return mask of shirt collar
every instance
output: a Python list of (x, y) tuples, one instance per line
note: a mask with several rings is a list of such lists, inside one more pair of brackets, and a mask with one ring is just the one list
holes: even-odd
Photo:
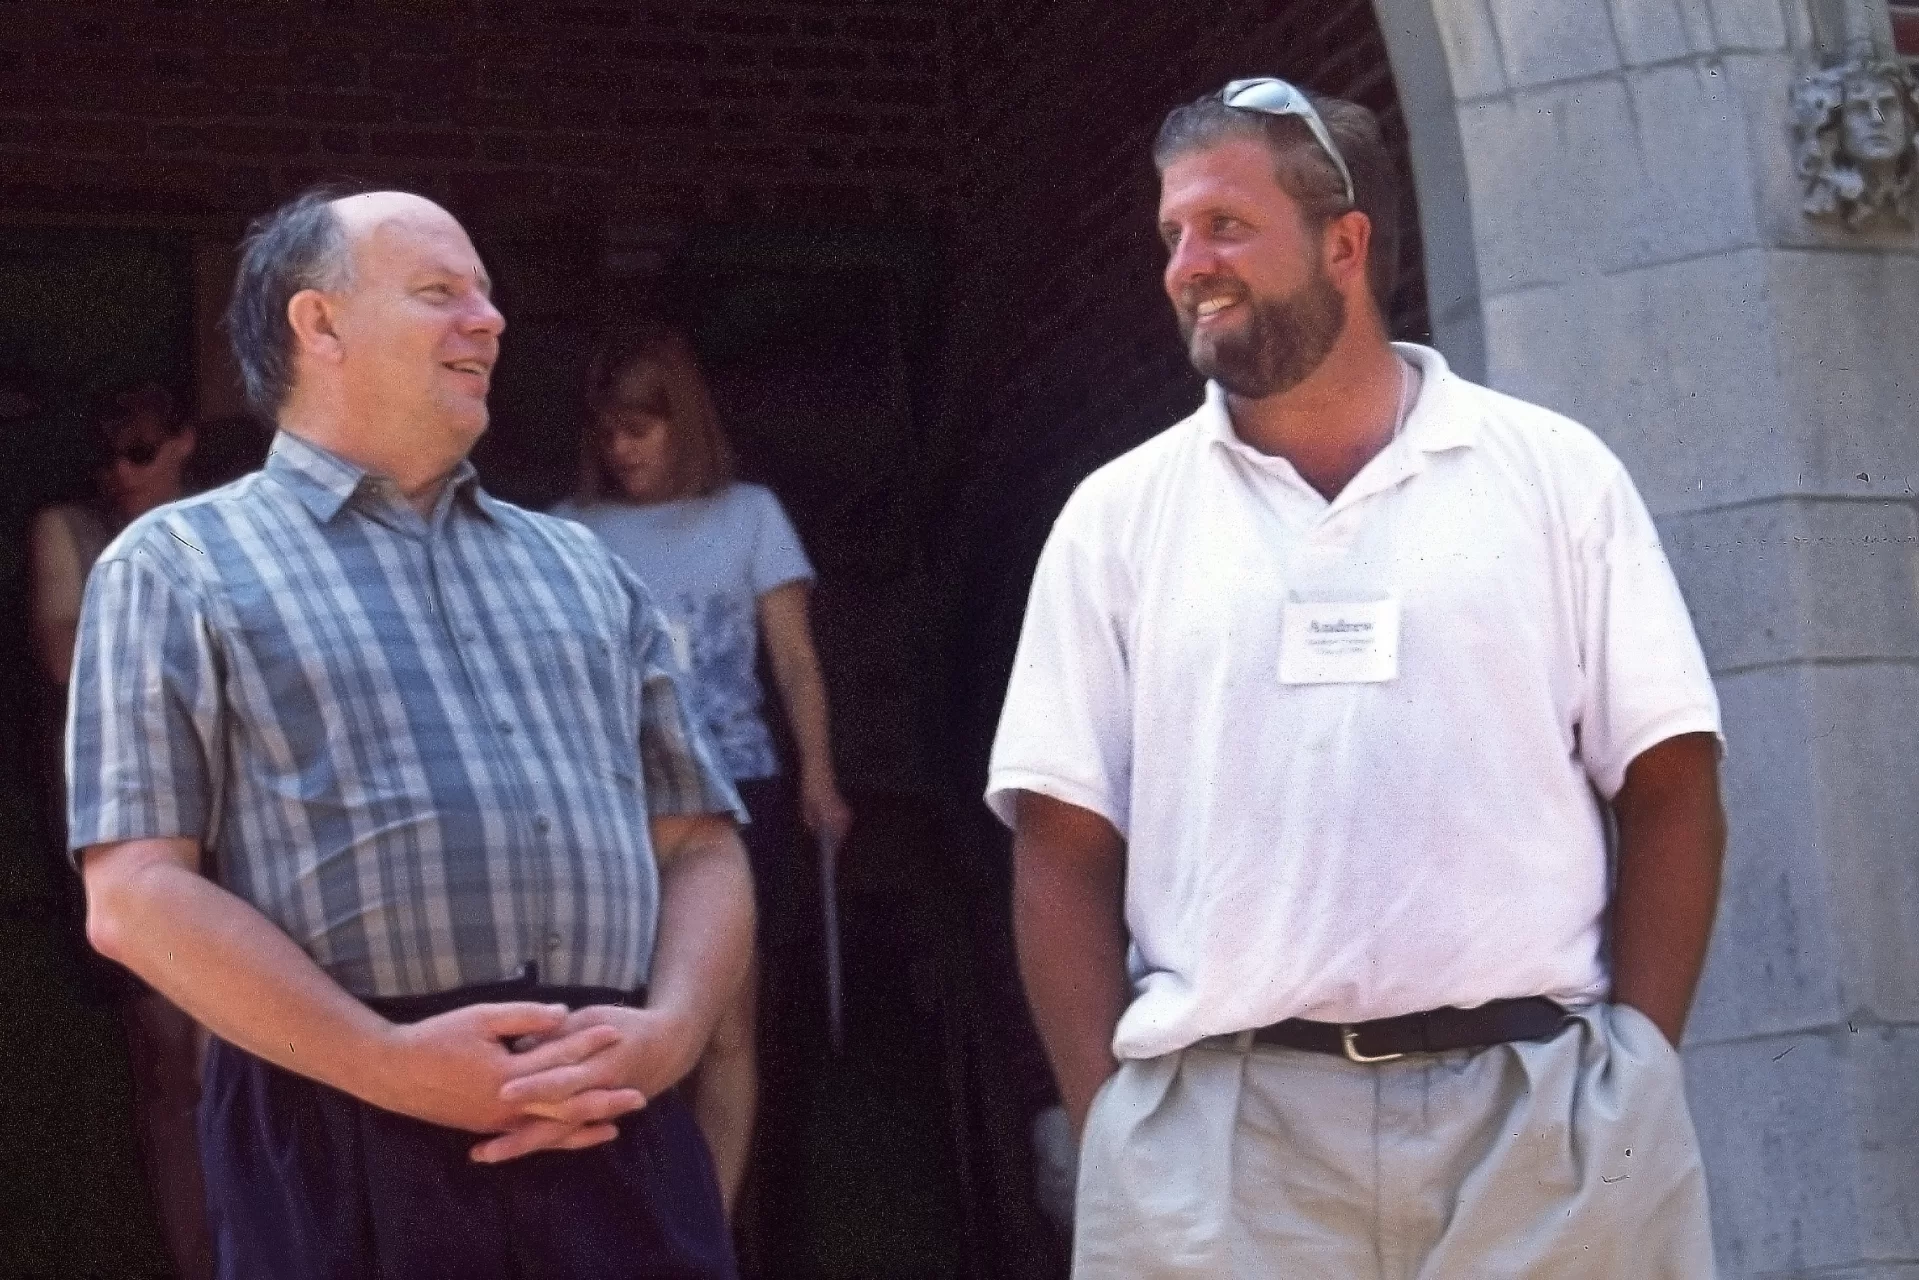
[[(1393, 342), (1394, 350), (1414, 365), (1422, 377), (1419, 390), (1400, 437), (1406, 445), (1425, 453), (1436, 453), (1477, 443), (1480, 423), (1473, 409), (1458, 402), (1456, 379), (1441, 353), (1421, 344)], [(1214, 381), (1206, 384), (1206, 399), (1200, 411), (1202, 429), (1207, 439), (1230, 449), (1256, 453), (1234, 432), (1223, 389)]]
[(1460, 401), (1457, 376), (1452, 373), (1446, 360), (1437, 350), (1420, 344), (1396, 342), (1393, 349), (1417, 368), (1421, 376), (1420, 390), (1403, 429), (1403, 437), (1410, 446), (1427, 453), (1436, 453), (1477, 444), (1480, 432), (1480, 420), (1475, 406)]
[[(283, 430), (274, 437), (264, 469), (285, 484), (320, 523), (329, 523), (353, 497), (379, 483), (381, 479), (354, 463), (302, 437)], [(498, 519), (494, 500), (477, 483), (477, 472), (470, 460), (463, 458), (448, 477), (456, 499), (463, 494), (469, 495), (472, 505), (490, 519)]]
[(366, 471), (333, 453), (283, 429), (274, 438), (264, 468), (265, 472), (284, 483), (321, 523), (329, 522), (352, 497), (367, 477)]

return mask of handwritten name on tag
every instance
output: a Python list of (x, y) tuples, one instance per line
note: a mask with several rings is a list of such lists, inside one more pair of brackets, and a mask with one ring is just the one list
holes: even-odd
[(1401, 603), (1394, 597), (1372, 601), (1323, 603), (1287, 602), (1283, 614), (1278, 678), (1285, 684), (1375, 683), (1393, 680), (1397, 677)]

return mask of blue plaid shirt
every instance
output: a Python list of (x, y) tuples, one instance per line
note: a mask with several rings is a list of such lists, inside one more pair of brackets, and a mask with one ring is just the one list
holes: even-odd
[(299, 438), (281, 433), (262, 472), (142, 517), (106, 550), (88, 580), (72, 682), (67, 760), (72, 848), (149, 836), (197, 838), (209, 852), (209, 873), (287, 933), (348, 991), (365, 996), (419, 995), (518, 976), (532, 963), (543, 982), (631, 989), (647, 980), (657, 924), (658, 874), (648, 834), (648, 816), (741, 811), (735, 792), (698, 724), (663, 621), (639, 581), (582, 527), (493, 500), (463, 463), (427, 520), (392, 485)]

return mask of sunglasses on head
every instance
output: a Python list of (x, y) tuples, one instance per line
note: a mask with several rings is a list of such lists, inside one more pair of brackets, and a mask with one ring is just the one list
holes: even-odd
[(1220, 92), (1222, 103), (1231, 108), (1278, 116), (1296, 116), (1305, 123), (1314, 139), (1336, 168), (1344, 185), (1345, 202), (1349, 209), (1356, 205), (1354, 184), (1346, 162), (1318, 113), (1304, 92), (1285, 80), (1265, 77), (1230, 81)]

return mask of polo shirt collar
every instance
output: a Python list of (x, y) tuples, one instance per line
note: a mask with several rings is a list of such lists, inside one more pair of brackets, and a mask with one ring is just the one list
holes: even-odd
[[(1475, 408), (1459, 400), (1457, 382), (1442, 354), (1426, 345), (1393, 342), (1394, 349), (1420, 371), (1421, 383), (1418, 395), (1405, 424), (1401, 437), (1404, 444), (1423, 453), (1437, 453), (1475, 444), (1479, 435), (1479, 420)], [(1252, 451), (1234, 432), (1223, 389), (1215, 382), (1209, 381), (1200, 415), (1203, 433), (1209, 441), (1240, 451)]]
[[(306, 439), (283, 430), (276, 434), (263, 469), (286, 485), (320, 523), (328, 523), (358, 494), (366, 490), (379, 479), (362, 467)], [(478, 485), (476, 470), (469, 459), (463, 459), (448, 478), (456, 498), (466, 494), (474, 507), (490, 519), (498, 519), (495, 500)]]
[(1421, 384), (1417, 399), (1403, 428), (1402, 438), (1407, 445), (1426, 453), (1435, 453), (1474, 445), (1479, 437), (1480, 422), (1477, 407), (1460, 399), (1458, 377), (1453, 375), (1444, 357), (1436, 350), (1420, 344), (1395, 342), (1391, 345), (1421, 373)]

